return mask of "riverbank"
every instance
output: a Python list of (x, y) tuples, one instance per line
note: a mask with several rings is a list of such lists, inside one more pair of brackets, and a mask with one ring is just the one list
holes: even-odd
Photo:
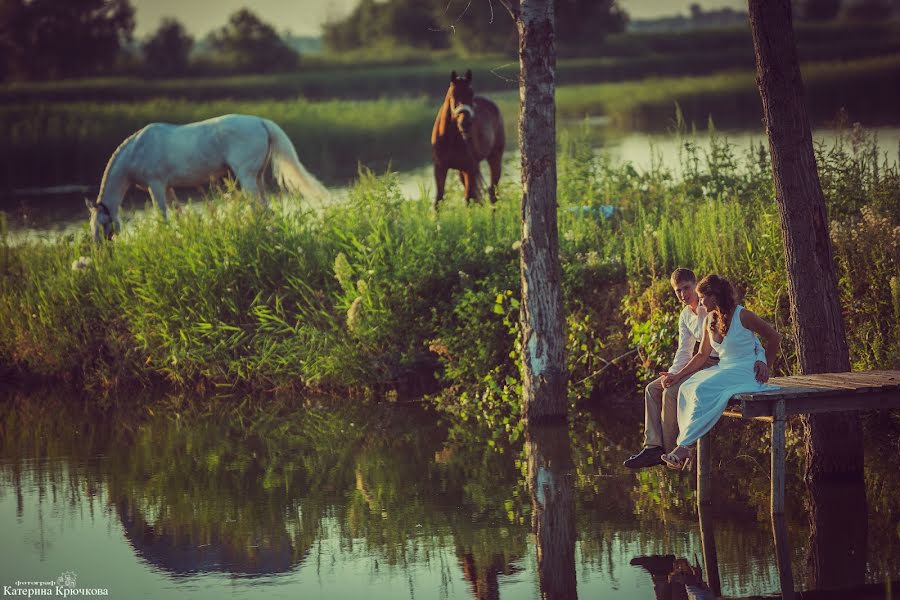
[[(421, 97), (368, 100), (272, 100), (250, 101), (222, 100), (200, 102), (164, 99), (135, 102), (95, 102), (10, 104), (0, 107), (0, 133), (6, 142), (0, 148), (0, 171), (7, 195), (13, 189), (68, 184), (97, 185), (111, 153), (129, 135), (152, 121), (185, 123), (230, 113), (256, 114), (278, 122), (293, 140), (302, 162), (321, 179), (331, 184), (351, 179), (361, 164), (380, 172), (389, 165), (400, 170), (417, 167), (430, 158), (430, 132), (440, 100)], [(678, 110), (686, 123), (704, 128), (711, 117), (718, 126), (758, 128), (761, 121), (761, 106), (752, 70), (691, 77), (652, 78), (639, 81), (594, 85), (560, 86), (557, 91), (557, 113), (561, 124), (601, 115), (615, 130), (663, 131), (673, 127)], [(815, 127), (834, 121), (842, 110), (865, 125), (897, 123), (900, 118), (900, 55), (856, 61), (810, 64), (803, 68), (811, 118)], [(518, 91), (492, 93), (502, 112), (508, 134), (517, 130)]]
[[(31, 373), (66, 377), (93, 391), (164, 380), (176, 387), (206, 393), (227, 390), (281, 390), (386, 394), (401, 393), (427, 375), (438, 379), (448, 409), (502, 426), (517, 409), (519, 384), (517, 338), (519, 192), (516, 184), (503, 185), (499, 205), (466, 207), (453, 196), (436, 216), (428, 198), (404, 198), (392, 176), (363, 175), (345, 203), (312, 211), (293, 198), (269, 211), (258, 211), (233, 190), (196, 210), (175, 214), (167, 225), (153, 218), (127, 223), (119, 239), (99, 247), (79, 235), (10, 246), (4, 231), (0, 245), (0, 361)], [(662, 166), (645, 171), (612, 164), (579, 141), (568, 141), (560, 158), (559, 221), (571, 394), (574, 399), (637, 385), (638, 380), (666, 364), (675, 341), (677, 306), (666, 284), (675, 266), (690, 265), (700, 274), (718, 272), (732, 279), (745, 294), (744, 303), (775, 324), (784, 336), (784, 354), (775, 371), (786, 372), (794, 364), (781, 240), (766, 150), (737, 155), (724, 141), (713, 139), (709, 153), (686, 144), (680, 177)], [(900, 230), (895, 208), (900, 179), (896, 160), (878, 159), (858, 130), (829, 149), (820, 149), (819, 166), (829, 208), (852, 361), (855, 368), (897, 368), (900, 364), (900, 281), (896, 275)], [(616, 207), (609, 219), (599, 207)]]

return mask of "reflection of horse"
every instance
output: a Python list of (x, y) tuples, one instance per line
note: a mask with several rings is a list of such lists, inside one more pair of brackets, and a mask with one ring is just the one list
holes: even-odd
[(263, 198), (263, 183), (266, 168), (271, 161), (276, 179), (285, 187), (291, 188), (308, 196), (325, 197), (328, 191), (299, 162), (294, 146), (281, 128), (270, 120), (248, 115), (227, 115), (181, 126), (154, 122), (128, 137), (115, 151), (106, 166), (96, 204), (87, 203), (91, 214), (91, 227), (95, 240), (100, 240), (101, 226), (106, 239), (111, 238), (118, 224), (118, 210), (128, 189), (133, 185), (148, 189), (152, 198), (165, 217), (167, 199), (174, 200), (173, 186), (198, 186), (220, 177), (230, 170), (236, 177), (244, 191)]
[(459, 78), (454, 70), (450, 78), (450, 85), (443, 103), (436, 118), (431, 138), (436, 189), (435, 209), (443, 198), (447, 172), (450, 168), (458, 170), (465, 189), (467, 202), (472, 199), (480, 200), (480, 189), (481, 177), (479, 167), (481, 161), (487, 159), (491, 172), (490, 197), (492, 202), (496, 202), (496, 187), (499, 181), (505, 141), (503, 122), (498, 108), (492, 101), (480, 96), (475, 96), (471, 86), (472, 72), (467, 70), (465, 77)]

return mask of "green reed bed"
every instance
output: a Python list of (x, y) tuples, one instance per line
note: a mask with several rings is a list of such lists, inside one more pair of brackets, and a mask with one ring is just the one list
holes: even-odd
[[(440, 399), (446, 408), (503, 429), (514, 429), (519, 383), (517, 350), (519, 192), (516, 184), (502, 186), (498, 206), (466, 206), (454, 195), (436, 216), (427, 197), (403, 198), (392, 175), (377, 177), (364, 172), (344, 203), (314, 210), (295, 198), (266, 211), (257, 209), (233, 190), (163, 223), (154, 217), (126, 222), (124, 233), (112, 243), (96, 247), (85, 236), (12, 244), (0, 242), (0, 361), (24, 371), (73, 378), (91, 389), (164, 380), (177, 386), (209, 392), (241, 390), (330, 390), (336, 392), (414, 392), (421, 381), (435, 374), (445, 390)], [(683, 264), (702, 274), (717, 271), (732, 279), (744, 294), (746, 305), (776, 323), (785, 336), (785, 355), (776, 368), (785, 373), (794, 365), (780, 231), (766, 152), (761, 147), (739, 156), (724, 138), (712, 136), (707, 150), (685, 137), (680, 168), (675, 172), (659, 166), (647, 171), (610, 163), (578, 138), (564, 142), (560, 158), (559, 223), (572, 399), (637, 384), (637, 377), (667, 365), (676, 335), (677, 306), (667, 282), (669, 272)], [(832, 148), (819, 148), (819, 162), (829, 209), (852, 361), (857, 368), (900, 367), (900, 216), (897, 212), (900, 183), (896, 157), (878, 154), (865, 134), (854, 130)], [(616, 207), (611, 217), (603, 216), (605, 204)]]
[[(227, 98), (245, 100), (306, 98), (311, 99), (371, 99), (423, 95), (438, 96), (450, 70), (474, 70), (479, 90), (495, 92), (517, 87), (518, 60), (514, 52), (508, 55), (471, 55), (454, 51), (426, 51), (410, 48), (377, 48), (338, 54), (304, 55), (298, 72), (260, 75), (218, 75), (202, 65), (195, 65), (192, 73), (178, 79), (151, 79), (137, 75), (47, 82), (17, 82), (0, 86), (0, 103), (98, 101), (142, 101), (158, 97), (205, 101)], [(630, 33), (609, 35), (601, 43), (579, 48), (561, 48), (556, 73), (559, 85), (645, 79), (649, 77), (695, 76), (728, 69), (754, 69), (752, 41), (748, 27), (671, 33)], [(802, 61), (830, 61), (882, 56), (900, 51), (900, 28), (892, 23), (835, 23), (819, 25), (797, 24), (798, 52)]]
[[(426, 162), (430, 156), (430, 131), (438, 105), (437, 101), (423, 97), (363, 101), (337, 100), (320, 101), (288, 100), (194, 102), (158, 99), (141, 102), (12, 104), (0, 107), (0, 134), (5, 142), (0, 148), (0, 181), (10, 188), (35, 187), (77, 183), (98, 185), (108, 157), (123, 139), (151, 121), (183, 123), (235, 112), (255, 114), (276, 120), (294, 141), (302, 161), (314, 173), (328, 182), (344, 181), (354, 176), (359, 162), (380, 171), (390, 162), (394, 168), (410, 168)], [(679, 105), (686, 121), (704, 124), (711, 113), (719, 126), (758, 127), (761, 117), (760, 100), (751, 72), (728, 72), (699, 77), (660, 78), (603, 85), (560, 86), (556, 92), (559, 119), (579, 119), (587, 115), (607, 115), (614, 126), (625, 128), (663, 129), (672, 125), (673, 106)], [(900, 55), (876, 59), (810, 65), (803, 69), (811, 115), (816, 125), (833, 119), (842, 107), (855, 119), (864, 116), (875, 124), (895, 122), (900, 98)], [(504, 115), (509, 139), (513, 139), (518, 111), (518, 92), (492, 94)]]

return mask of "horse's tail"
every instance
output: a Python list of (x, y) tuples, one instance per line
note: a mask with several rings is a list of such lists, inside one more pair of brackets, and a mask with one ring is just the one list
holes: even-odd
[(269, 146), (272, 159), (273, 174), (277, 182), (284, 188), (294, 191), (298, 191), (305, 196), (323, 201), (329, 198), (330, 194), (323, 184), (306, 169), (299, 160), (297, 153), (292, 143), (280, 126), (268, 119), (262, 119), (269, 136)]

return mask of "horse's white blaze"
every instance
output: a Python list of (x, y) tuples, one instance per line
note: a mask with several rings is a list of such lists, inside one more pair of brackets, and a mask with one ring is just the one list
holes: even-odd
[[(153, 122), (127, 138), (112, 155), (105, 170), (97, 202), (106, 206), (114, 222), (118, 222), (118, 211), (127, 190), (133, 185), (147, 189), (165, 217), (166, 199), (173, 187), (202, 185), (223, 175), (230, 168), (244, 191), (257, 196), (264, 202), (262, 185), (266, 167), (271, 161), (276, 179), (282, 186), (307, 196), (325, 199), (328, 195), (326, 188), (300, 164), (295, 148), (289, 138), (275, 122), (255, 116), (245, 115), (226, 115), (182, 126)], [(98, 226), (103, 225), (96, 209), (92, 213), (92, 228), (98, 238)]]
[(460, 113), (466, 111), (473, 119), (475, 115), (475, 109), (470, 105), (464, 104), (460, 104), (452, 109), (453, 116), (457, 116)]

